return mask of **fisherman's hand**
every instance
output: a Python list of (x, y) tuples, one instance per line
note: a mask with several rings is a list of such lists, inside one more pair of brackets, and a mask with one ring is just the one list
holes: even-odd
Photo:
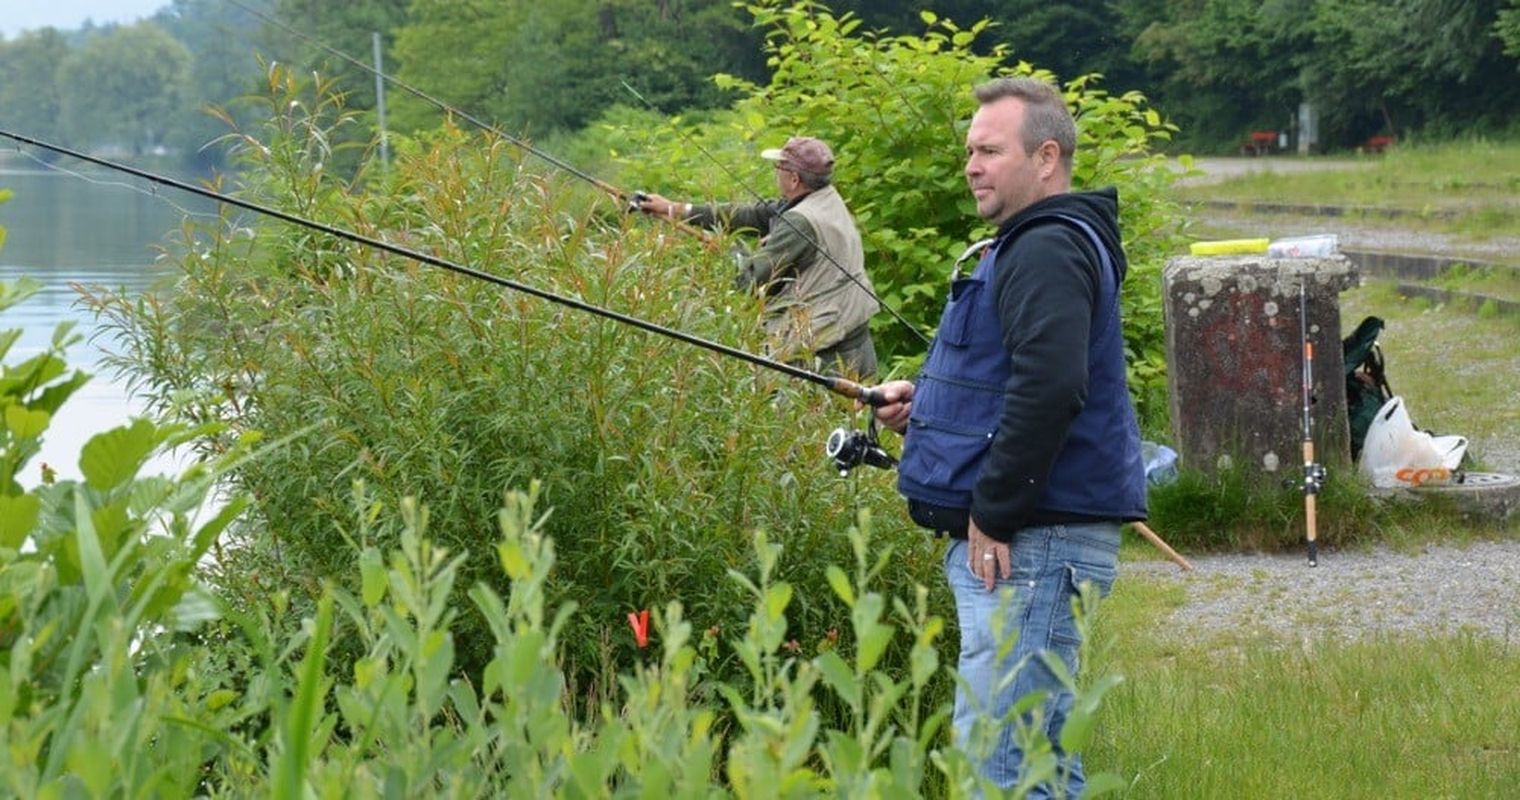
[(973, 519), (969, 522), (968, 533), (968, 565), (971, 571), (981, 579), (987, 591), (992, 591), (995, 587), (998, 578), (1006, 579), (1010, 577), (1012, 565), (1009, 544), (994, 539), (982, 532)]
[(656, 193), (649, 193), (644, 195), (638, 206), (640, 210), (649, 215), (663, 217), (670, 220), (675, 220), (684, 215), (690, 204), (674, 202)]
[(636, 207), (644, 213), (655, 216), (662, 216), (668, 214), (672, 204), (667, 198), (655, 193), (640, 193), (636, 198)]
[[(914, 383), (906, 380), (888, 381), (874, 388), (886, 400), (885, 404), (874, 409), (873, 413), (879, 423), (899, 433), (906, 430), (911, 409), (911, 402), (914, 392)], [(856, 401), (857, 410), (862, 404)]]

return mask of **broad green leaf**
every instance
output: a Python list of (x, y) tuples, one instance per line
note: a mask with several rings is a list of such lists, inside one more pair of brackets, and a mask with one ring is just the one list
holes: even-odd
[(1065, 687), (1074, 688), (1075, 682), (1069, 670), (1063, 660), (1056, 654), (1048, 650), (1039, 652), (1039, 657), (1055, 678)]
[[(18, 328), (2, 331), (0, 331), (0, 358), (3, 358), (22, 334), (23, 330)], [(0, 308), (4, 308), (1, 304)]]
[(82, 473), (91, 487), (103, 491), (112, 489), (135, 476), (160, 441), (157, 426), (145, 419), (136, 419), (129, 425), (115, 428), (92, 437), (82, 449), (79, 464)]
[(35, 279), (24, 276), (10, 284), (0, 283), (0, 310), (4, 310), (29, 298), (41, 290), (43, 284)]
[(383, 597), (387, 582), (387, 576), (384, 563), (381, 555), (377, 549), (371, 546), (365, 548), (360, 557), (361, 581), (362, 585), (361, 596), (363, 603), (370, 608), (378, 604)]
[(1060, 732), (1060, 740), (1062, 748), (1067, 752), (1074, 753), (1083, 751), (1090, 740), (1097, 715), (1084, 708), (1073, 708), (1068, 715)]
[(132, 522), (127, 510), (128, 498), (119, 498), (111, 502), (93, 509), (91, 513), (91, 521), (103, 554), (108, 561), (114, 557), (124, 534)]
[(861, 635), (858, 647), (857, 663), (859, 671), (864, 672), (873, 670), (894, 635), (895, 629), (892, 625), (876, 625)]
[(36, 523), (40, 507), (40, 499), (32, 494), (14, 496), (0, 495), (0, 546), (13, 549), (19, 548)]
[(14, 437), (24, 440), (34, 439), (40, 436), (47, 428), (51, 415), (45, 411), (33, 411), (19, 405), (10, 405), (5, 408), (5, 425)]
[(208, 695), (205, 702), (206, 706), (209, 711), (216, 711), (226, 706), (238, 698), (238, 693), (229, 689), (221, 689), (215, 691)]
[(853, 709), (859, 709), (861, 701), (861, 688), (851, 669), (837, 653), (831, 650), (824, 653), (817, 657), (814, 662), (826, 683)]
[(28, 403), (28, 407), (34, 410), (40, 410), (55, 414), (65, 401), (91, 378), (87, 373), (77, 371), (65, 381), (48, 386), (36, 399)]
[(779, 583), (770, 587), (766, 594), (765, 603), (765, 609), (770, 619), (778, 619), (782, 616), (792, 597), (793, 591), (791, 585), (786, 583)]
[(855, 602), (854, 593), (848, 578), (840, 568), (830, 564), (826, 571), (828, 582), (835, 592), (847, 606), (853, 606)]
[(66, 320), (57, 324), (52, 335), (51, 342), (53, 348), (61, 350), (82, 340), (82, 335), (73, 334), (78, 322), (74, 320)]

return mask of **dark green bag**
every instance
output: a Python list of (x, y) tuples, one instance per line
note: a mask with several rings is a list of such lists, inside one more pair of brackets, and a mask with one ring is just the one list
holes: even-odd
[(1343, 340), (1343, 351), (1347, 400), (1347, 409), (1353, 460), (1358, 459), (1368, 431), (1379, 410), (1394, 395), (1386, 379), (1383, 356), (1375, 340), (1386, 324), (1380, 318), (1369, 316), (1363, 320), (1351, 334)]

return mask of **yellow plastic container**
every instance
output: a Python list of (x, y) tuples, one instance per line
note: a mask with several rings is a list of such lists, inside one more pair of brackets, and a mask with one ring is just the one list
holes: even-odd
[(1226, 240), (1195, 242), (1190, 245), (1190, 253), (1195, 256), (1267, 253), (1271, 241), (1266, 238)]

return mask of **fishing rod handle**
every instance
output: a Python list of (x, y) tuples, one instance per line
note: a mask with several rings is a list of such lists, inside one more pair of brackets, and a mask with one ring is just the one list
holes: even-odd
[(841, 378), (828, 378), (827, 388), (836, 393), (848, 398), (856, 400), (864, 405), (874, 408), (880, 408), (891, 404), (879, 387), (870, 387)]
[(1315, 495), (1305, 495), (1306, 540), (1308, 561), (1309, 567), (1317, 566), (1317, 504)]
[(857, 385), (860, 391), (856, 398), (865, 405), (874, 408), (879, 408), (892, 404), (886, 398), (884, 393), (878, 388), (862, 386)]

